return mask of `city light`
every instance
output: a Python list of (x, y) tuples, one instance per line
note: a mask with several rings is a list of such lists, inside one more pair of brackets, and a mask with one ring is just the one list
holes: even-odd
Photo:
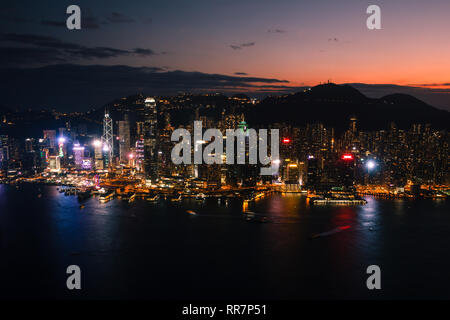
[(369, 170), (370, 170), (374, 169), (376, 165), (375, 161), (371, 160), (369, 160), (366, 165)]
[(355, 157), (351, 154), (343, 154), (341, 158), (343, 160), (353, 160), (354, 158)]
[(102, 143), (100, 140), (94, 140), (93, 145), (95, 147), (101, 147)]
[(58, 138), (58, 143), (60, 144), (64, 144), (66, 141), (65, 137), (62, 137), (62, 136)]
[(282, 140), (284, 144), (287, 144), (291, 142), (291, 139), (289, 138), (283, 138), (283, 140)]

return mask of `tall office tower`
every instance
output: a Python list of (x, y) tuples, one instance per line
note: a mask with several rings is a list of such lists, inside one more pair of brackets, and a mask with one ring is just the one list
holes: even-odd
[(0, 170), (4, 169), (8, 169), (7, 168), (9, 157), (9, 145), (8, 140), (9, 140), (7, 135), (0, 135)]
[(100, 170), (102, 170), (104, 167), (103, 159), (102, 142), (99, 140), (94, 140), (93, 144), (94, 148), (94, 163), (95, 169)]
[(60, 157), (58, 156), (50, 156), (49, 159), (49, 169), (53, 172), (59, 172), (61, 168), (60, 163)]
[(102, 139), (103, 145), (103, 149), (107, 157), (106, 162), (108, 166), (112, 161), (113, 159), (113, 127), (112, 120), (107, 110), (105, 110), (105, 114), (103, 122), (103, 134)]
[(144, 135), (144, 122), (142, 122), (138, 121), (137, 123), (136, 121), (136, 136), (138, 140), (141, 139), (143, 139)]
[(136, 158), (136, 168), (138, 171), (142, 171), (143, 170), (144, 154), (144, 140), (142, 139), (138, 139), (136, 142), (135, 146)]
[(49, 144), (50, 148), (55, 148), (56, 144), (56, 131), (54, 130), (44, 130), (43, 133), (43, 138), (49, 140)]
[(157, 161), (158, 157), (157, 150), (157, 107), (156, 102), (154, 98), (146, 98), (145, 102), (144, 117), (144, 171), (147, 178), (153, 181), (155, 181), (157, 177), (157, 168), (158, 164)]
[(82, 168), (82, 160), (83, 162), (85, 148), (78, 143), (75, 143), (73, 147), (74, 160), (76, 169), (78, 169), (78, 170)]
[(119, 133), (119, 147), (120, 161), (123, 162), (128, 162), (128, 157), (130, 150), (130, 123), (128, 117), (128, 115), (124, 115), (124, 119), (123, 121), (119, 121)]
[(320, 169), (318, 165), (318, 159), (311, 155), (307, 157), (307, 186), (310, 188), (316, 188), (320, 182)]

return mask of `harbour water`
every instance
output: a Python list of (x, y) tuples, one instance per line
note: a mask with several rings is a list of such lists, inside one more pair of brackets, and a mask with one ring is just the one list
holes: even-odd
[[(450, 258), (448, 254), (450, 239), (450, 206), (445, 200), (390, 200), (365, 197), (368, 202), (365, 206), (311, 206), (304, 196), (274, 194), (251, 203), (245, 209), (268, 219), (267, 223), (247, 222), (243, 213), (242, 200), (234, 199), (226, 201), (185, 199), (175, 202), (164, 200), (152, 202), (137, 198), (131, 203), (117, 199), (102, 204), (96, 197), (85, 200), (82, 208), (76, 196), (66, 196), (53, 186), (23, 184), (18, 187), (11, 185), (0, 185), (0, 298), (125, 299), (332, 299), (450, 299)], [(74, 264), (80, 266), (82, 273), (82, 290), (66, 290), (66, 267)], [(366, 286), (366, 267), (377, 264), (381, 269), (381, 290), (368, 290)]]

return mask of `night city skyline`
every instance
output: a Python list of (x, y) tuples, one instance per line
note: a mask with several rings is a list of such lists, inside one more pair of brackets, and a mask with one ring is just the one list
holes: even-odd
[[(118, 300), (140, 301), (145, 315), (171, 319), (224, 318), (299, 318), (309, 305), (317, 316), (358, 314), (346, 301), (450, 300), (448, 244), (450, 240), (450, 45), (447, 40), (450, 27), (450, 0), (311, 1), (287, 0), (49, 1), (3, 1), (0, 8), (0, 302), (17, 302), (22, 309), (26, 301), (49, 301), (111, 300), (116, 307)], [(136, 312), (135, 305), (124, 305), (128, 311)], [(378, 310), (378, 306), (368, 305), (366, 311)], [(98, 303), (103, 312), (111, 307)]]

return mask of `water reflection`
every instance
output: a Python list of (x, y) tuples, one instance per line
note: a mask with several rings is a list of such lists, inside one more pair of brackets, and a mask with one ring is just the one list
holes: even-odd
[[(450, 219), (448, 203), (442, 202), (395, 200), (380, 200), (368, 197), (366, 206), (310, 206), (303, 196), (274, 194), (244, 206), (242, 200), (230, 199), (226, 204), (214, 199), (203, 201), (187, 199), (177, 203), (162, 200), (156, 203), (138, 199), (131, 204), (117, 199), (102, 204), (95, 198), (86, 199), (83, 210), (77, 198), (59, 193), (55, 187), (25, 185), (18, 188), (0, 185), (0, 204), (1, 238), (3, 255), (0, 263), (1, 273), (12, 275), (9, 279), (0, 279), (11, 296), (68, 297), (63, 285), (65, 280), (64, 265), (77, 264), (87, 269), (83, 297), (96, 298), (253, 298), (273, 298), (288, 299), (311, 298), (371, 298), (365, 287), (365, 270), (368, 265), (377, 264), (389, 270), (384, 281), (386, 298), (404, 298), (420, 296), (420, 292), (409, 291), (407, 279), (422, 274), (429, 274), (433, 281), (435, 272), (448, 270), (450, 263), (445, 246), (439, 245), (450, 241)], [(450, 282), (441, 280), (420, 283), (427, 297), (444, 297)], [(31, 262), (46, 270), (44, 286), (38, 273), (24, 280), (21, 276)], [(245, 211), (268, 217), (269, 223), (257, 223), (243, 219)], [(414, 266), (405, 271), (404, 265)], [(427, 260), (418, 260), (418, 254)]]

